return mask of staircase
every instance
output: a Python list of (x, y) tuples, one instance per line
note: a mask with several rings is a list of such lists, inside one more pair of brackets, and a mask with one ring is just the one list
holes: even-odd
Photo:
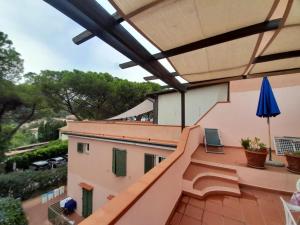
[(187, 194), (193, 195), (198, 198), (204, 198), (211, 194), (222, 194), (239, 197), (241, 194), (239, 187), (239, 179), (236, 170), (231, 168), (225, 168), (218, 165), (214, 163), (192, 160), (190, 164), (186, 170), (183, 176), (183, 191)]

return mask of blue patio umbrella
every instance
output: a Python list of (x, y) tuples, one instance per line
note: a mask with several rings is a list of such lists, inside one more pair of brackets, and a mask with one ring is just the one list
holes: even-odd
[(263, 79), (261, 87), (259, 100), (256, 115), (260, 117), (265, 117), (267, 118), (269, 139), (269, 158), (270, 162), (272, 160), (271, 149), (271, 144), (270, 125), (270, 117), (275, 117), (281, 113), (273, 93), (272, 88), (266, 75)]

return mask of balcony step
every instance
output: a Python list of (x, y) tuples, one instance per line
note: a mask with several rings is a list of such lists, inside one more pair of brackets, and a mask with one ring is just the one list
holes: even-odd
[(209, 195), (214, 194), (212, 195), (219, 194), (224, 194), (232, 196), (240, 196), (241, 194), (239, 187), (239, 179), (236, 170), (229, 168), (225, 168), (211, 164), (202, 163), (196, 162), (191, 162), (185, 172), (183, 176), (183, 191), (188, 194), (192, 194), (194, 196), (199, 198), (203, 198)]
[(183, 176), (183, 179), (187, 180), (192, 181), (198, 176), (202, 174), (215, 174), (215, 176), (217, 176), (224, 177), (224, 176), (228, 177), (228, 179), (232, 178), (234, 180), (238, 179), (238, 177), (237, 173), (235, 169), (220, 167), (222, 166), (217, 166), (213, 164), (197, 162), (191, 162), (187, 169), (186, 170)]

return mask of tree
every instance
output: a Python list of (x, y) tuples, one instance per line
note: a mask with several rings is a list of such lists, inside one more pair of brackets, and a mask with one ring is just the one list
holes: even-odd
[(105, 119), (123, 112), (143, 101), (147, 94), (160, 89), (159, 85), (152, 83), (142, 83), (132, 82), (114, 77), (107, 73), (85, 72), (76, 70), (72, 71), (43, 71), (39, 74), (30, 74), (30, 79), (41, 89), (43, 94), (46, 98), (49, 105), (57, 110), (64, 110), (75, 116), (78, 120), (87, 119), (94, 119), (98, 120)]
[(66, 121), (53, 120), (49, 120), (44, 123), (43, 121), (38, 128), (38, 139), (40, 142), (44, 142), (58, 139), (59, 137), (59, 128), (66, 126)]
[(10, 81), (2, 79), (0, 83), (0, 94), (1, 92), (0, 100), (0, 155), (6, 149), (12, 136), (15, 134), (22, 125), (32, 119), (36, 110), (37, 106), (35, 91), (31, 86), (25, 85), (20, 85), (16, 86)]
[(13, 44), (11, 40), (9, 40), (7, 35), (0, 31), (0, 79), (2, 80), (4, 79), (13, 81), (19, 79), (21, 74), (23, 71), (23, 61), (20, 57), (20, 54), (13, 48), (12, 44)]
[(12, 47), (12, 43), (4, 33), (0, 32), (0, 104), (0, 161), (3, 157), (2, 156), (4, 151), (7, 147), (9, 142), (12, 137), (22, 125), (28, 121), (33, 117), (37, 107), (37, 98), (38, 100), (40, 95), (36, 94), (37, 89), (31, 85), (27, 84), (22, 84), (16, 85), (13, 81), (17, 81), (20, 77), (23, 70), (23, 61), (20, 57), (20, 54)]

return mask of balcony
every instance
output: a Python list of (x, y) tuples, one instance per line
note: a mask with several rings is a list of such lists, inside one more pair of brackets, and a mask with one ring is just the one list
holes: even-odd
[(181, 134), (181, 126), (158, 125), (146, 123), (136, 122), (125, 122), (103, 121), (75, 121), (73, 122), (68, 122), (67, 126), (61, 129), (61, 133), (69, 135), (80, 135), (84, 136), (101, 138), (105, 139), (120, 140), (129, 140), (138, 142), (149, 143), (155, 143), (159, 144), (164, 145), (176, 146)]
[(76, 213), (75, 212), (69, 215), (64, 215), (64, 209), (60, 207), (60, 206), (59, 202), (56, 202), (48, 207), (48, 221), (52, 223), (54, 225), (75, 225), (82, 221), (84, 219), (81, 217)]

